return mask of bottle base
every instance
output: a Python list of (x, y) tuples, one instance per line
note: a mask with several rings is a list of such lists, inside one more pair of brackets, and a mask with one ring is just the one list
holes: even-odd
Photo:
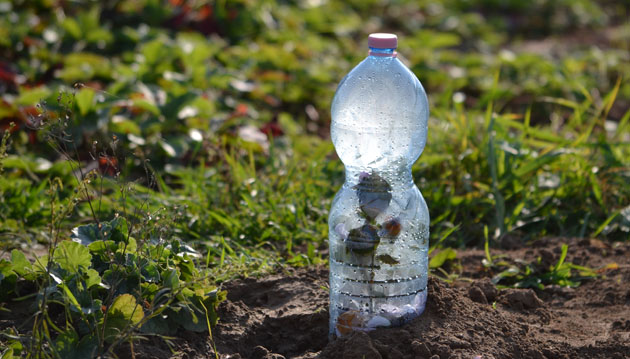
[(378, 328), (395, 327), (403, 325), (418, 317), (424, 312), (427, 298), (427, 288), (415, 294), (410, 304), (406, 304), (402, 306), (396, 306), (388, 303), (382, 304), (377, 312), (371, 312), (354, 309), (338, 308), (331, 308), (331, 311), (338, 315), (331, 316), (329, 332), (329, 341), (346, 336), (356, 331), (369, 332)]

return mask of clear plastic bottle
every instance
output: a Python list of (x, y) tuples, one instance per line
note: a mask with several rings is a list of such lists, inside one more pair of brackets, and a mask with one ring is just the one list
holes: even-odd
[(334, 198), (329, 218), (330, 270), (330, 337), (346, 335), (355, 330), (368, 331), (375, 328), (401, 325), (424, 312), (427, 294), (429, 217), (425, 200), (413, 182), (411, 167), (423, 151), (427, 139), (428, 103), (425, 91), (416, 76), (396, 57), (397, 37), (392, 34), (373, 34), (368, 38), (369, 56), (353, 69), (339, 85), (332, 104), (331, 137), (337, 153), (346, 168), (345, 183)]

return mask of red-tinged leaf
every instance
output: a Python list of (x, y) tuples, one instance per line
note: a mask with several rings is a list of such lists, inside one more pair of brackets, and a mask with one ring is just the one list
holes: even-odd
[(281, 105), (281, 101), (275, 97), (270, 95), (265, 95), (263, 99), (266, 103), (274, 107), (277, 107)]
[(100, 172), (105, 175), (114, 176), (118, 171), (118, 161), (116, 157), (109, 156), (105, 155), (99, 157), (98, 161), (99, 167)]
[(248, 110), (248, 106), (245, 104), (238, 104), (236, 108), (234, 114), (234, 116), (243, 116), (247, 115)]
[(607, 271), (614, 270), (619, 268), (618, 264), (614, 262), (612, 262), (601, 268), (597, 270), (597, 273), (603, 273)]
[(38, 39), (33, 38), (28, 36), (25, 36), (22, 40), (22, 41), (26, 47), (29, 47), (37, 44), (38, 43)]
[(261, 127), (260, 131), (264, 133), (269, 137), (275, 137), (284, 135), (284, 132), (280, 126), (277, 122), (269, 122), (267, 123)]
[(197, 13), (196, 17), (198, 21), (203, 21), (211, 17), (213, 13), (213, 9), (210, 5), (206, 4), (201, 7)]
[(10, 71), (7, 67), (0, 65), (0, 81), (14, 85), (16, 85), (16, 80), (15, 82), (16, 74)]

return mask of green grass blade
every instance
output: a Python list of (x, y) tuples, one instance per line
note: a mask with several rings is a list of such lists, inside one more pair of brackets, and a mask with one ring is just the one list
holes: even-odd
[(565, 260), (568, 250), (568, 246), (567, 244), (563, 244), (561, 248), (561, 255), (553, 270), (554, 271), (558, 271), (563, 264)]
[(620, 214), (621, 210), (616, 210), (618, 211), (613, 212), (590, 236), (594, 238), (598, 236), (612, 221), (614, 219)]

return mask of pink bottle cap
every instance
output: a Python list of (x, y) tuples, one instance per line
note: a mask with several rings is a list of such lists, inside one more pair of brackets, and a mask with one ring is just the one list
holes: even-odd
[(389, 49), (397, 47), (397, 37), (395, 34), (385, 33), (374, 33), (369, 35), (368, 40), (368, 46), (372, 48), (383, 49)]

